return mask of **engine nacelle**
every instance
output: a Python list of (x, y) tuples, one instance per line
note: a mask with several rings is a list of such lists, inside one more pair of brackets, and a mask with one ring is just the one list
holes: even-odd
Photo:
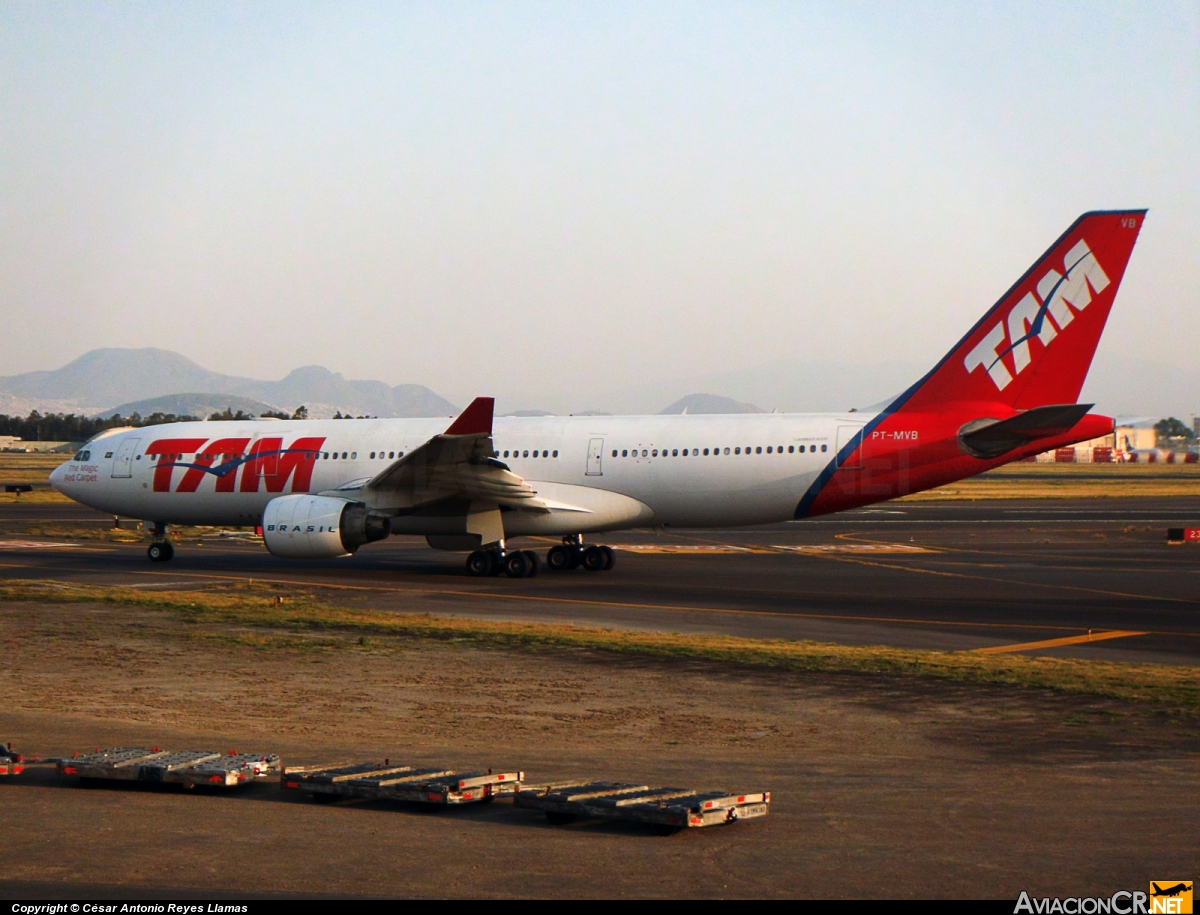
[(268, 550), (274, 555), (286, 558), (332, 558), (353, 554), (360, 545), (386, 538), (390, 532), (389, 518), (370, 514), (364, 503), (331, 497), (301, 494), (293, 494), (272, 499), (267, 505), (263, 517), (263, 537)]

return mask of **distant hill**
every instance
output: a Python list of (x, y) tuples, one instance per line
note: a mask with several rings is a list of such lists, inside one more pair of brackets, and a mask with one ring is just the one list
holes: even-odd
[(682, 413), (686, 410), (690, 414), (734, 414), (765, 413), (766, 411), (752, 404), (740, 402), (728, 397), (717, 395), (699, 393), (685, 396), (659, 412), (661, 415)]
[(264, 402), (239, 396), (207, 393), (186, 393), (169, 395), (117, 405), (100, 415), (110, 416), (115, 412), (126, 418), (136, 412), (144, 417), (154, 413), (173, 414), (178, 416), (191, 415), (203, 419), (215, 413), (229, 409), (235, 413), (239, 411), (257, 416), (269, 411), (279, 412), (281, 408)]
[(335, 411), (385, 417), (447, 416), (459, 413), (459, 408), (422, 385), (406, 384), (391, 386), (376, 380), (350, 380), (319, 365), (298, 368), (279, 381), (265, 381), (213, 372), (174, 352), (152, 348), (134, 349), (110, 348), (92, 350), (60, 369), (0, 377), (0, 404), (8, 413), (36, 410), (110, 415), (116, 408), (168, 396), (204, 392), (204, 398), (220, 395), (220, 409), (224, 409), (232, 395), (291, 412), (301, 405), (308, 406), (310, 417), (331, 416)]

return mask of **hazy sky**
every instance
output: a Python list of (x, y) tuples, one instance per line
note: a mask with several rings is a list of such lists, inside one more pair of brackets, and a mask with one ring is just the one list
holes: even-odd
[(1200, 4), (1146, 3), (625, 3), (68, 3), (6, 1), (0, 21), (0, 375), (58, 366), (96, 346), (157, 346), (179, 351), (211, 369), (269, 379), (314, 362), (351, 376), (427, 384), (450, 398), (568, 386), (612, 389), (702, 372), (734, 371), (777, 360), (934, 362), (1076, 216), (1090, 208), (1151, 207), (1102, 347), (1110, 354), (1200, 368)]

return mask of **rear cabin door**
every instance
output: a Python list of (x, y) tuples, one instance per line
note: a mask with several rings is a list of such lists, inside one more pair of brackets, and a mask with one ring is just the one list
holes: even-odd
[[(853, 425), (838, 425), (837, 451), (840, 456), (844, 447), (849, 445), (862, 430), (864, 426), (857, 424)], [(839, 457), (839, 466), (846, 469), (861, 469), (862, 446), (861, 442), (853, 453), (843, 459)]]
[(604, 443), (604, 438), (592, 438), (589, 444), (586, 475), (593, 476), (597, 476), (602, 475), (602, 458)]
[(130, 478), (132, 474), (131, 467), (134, 454), (141, 439), (125, 439), (119, 447), (113, 461), (111, 476), (115, 478)]

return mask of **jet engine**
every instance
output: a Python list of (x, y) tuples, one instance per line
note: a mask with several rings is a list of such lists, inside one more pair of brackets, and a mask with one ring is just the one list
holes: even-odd
[(331, 497), (302, 494), (293, 494), (272, 499), (267, 505), (263, 517), (263, 535), (266, 546), (272, 554), (286, 558), (332, 558), (353, 554), (360, 545), (386, 538), (390, 532), (390, 522), (386, 516), (372, 515), (364, 503)]

